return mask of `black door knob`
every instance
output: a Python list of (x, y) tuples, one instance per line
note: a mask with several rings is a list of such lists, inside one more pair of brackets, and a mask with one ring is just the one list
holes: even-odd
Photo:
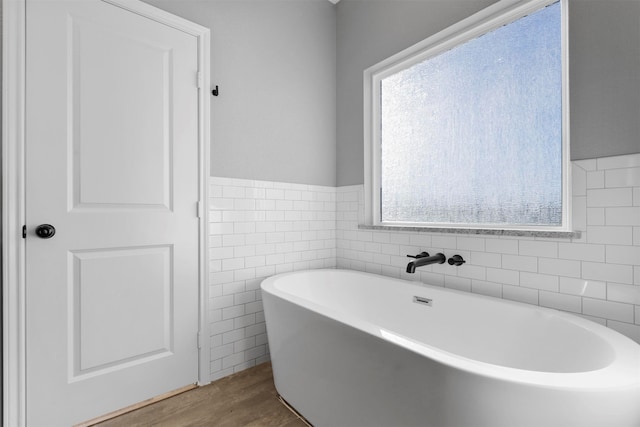
[(53, 226), (49, 224), (42, 224), (38, 226), (37, 225), (35, 232), (37, 236), (44, 239), (48, 239), (54, 236), (56, 231), (54, 226)]

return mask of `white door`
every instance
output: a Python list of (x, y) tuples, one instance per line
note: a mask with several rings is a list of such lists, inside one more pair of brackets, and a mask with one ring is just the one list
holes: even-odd
[[(197, 381), (198, 367), (197, 333), (198, 329), (198, 140), (197, 37), (100, 0), (27, 0), (26, 155), (26, 221), (27, 425), (68, 425), (90, 419)], [(35, 232), (42, 223), (55, 226), (55, 236), (40, 238)]]

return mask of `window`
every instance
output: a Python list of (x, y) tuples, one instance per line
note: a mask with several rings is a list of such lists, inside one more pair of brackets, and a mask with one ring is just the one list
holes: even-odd
[(374, 225), (397, 225), (451, 228), (514, 229), (556, 231), (569, 231), (568, 134), (568, 85), (566, 61), (566, 0), (518, 2), (503, 0), (419, 44), (365, 71), (365, 106), (370, 107), (365, 127), (367, 211), (368, 221)]

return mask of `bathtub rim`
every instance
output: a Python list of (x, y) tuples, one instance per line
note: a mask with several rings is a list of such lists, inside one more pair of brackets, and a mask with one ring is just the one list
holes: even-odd
[[(633, 389), (640, 393), (640, 346), (629, 338), (612, 329), (573, 314), (550, 308), (473, 293), (360, 271), (332, 268), (303, 270), (277, 274), (264, 279), (260, 285), (263, 292), (302, 307), (322, 316), (342, 324), (356, 329), (452, 368), (459, 369), (468, 373), (492, 378), (503, 381), (528, 384), (551, 389), (593, 391), (599, 391)], [(493, 364), (469, 358), (423, 343), (363, 320), (356, 316), (332, 308), (326, 307), (278, 288), (277, 283), (278, 279), (292, 276), (308, 274), (330, 274), (343, 273), (404, 283), (418, 289), (425, 288), (498, 302), (555, 316), (595, 335), (606, 343), (612, 349), (614, 356), (609, 364), (597, 369), (577, 372), (553, 372), (528, 370)], [(636, 368), (639, 374), (635, 379), (629, 373)]]

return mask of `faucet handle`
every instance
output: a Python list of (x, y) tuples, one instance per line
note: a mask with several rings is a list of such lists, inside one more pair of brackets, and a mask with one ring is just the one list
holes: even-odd
[(462, 256), (456, 254), (448, 260), (448, 264), (451, 265), (459, 266), (466, 262), (462, 257)]
[(429, 257), (429, 253), (428, 253), (424, 251), (416, 255), (411, 255), (407, 254), (406, 256), (410, 258), (418, 259), (419, 258)]

